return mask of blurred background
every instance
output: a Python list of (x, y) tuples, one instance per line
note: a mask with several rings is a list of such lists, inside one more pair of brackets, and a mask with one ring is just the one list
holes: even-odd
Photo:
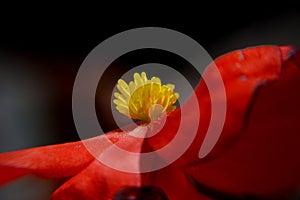
[[(85, 58), (93, 48), (110, 36), (129, 29), (140, 27), (152, 26), (170, 28), (186, 34), (200, 43), (213, 58), (217, 57), (232, 50), (258, 45), (284, 45), (289, 44), (300, 46), (300, 11), (291, 5), (290, 8), (267, 9), (263, 8), (251, 9), (247, 11), (243, 9), (225, 9), (221, 11), (215, 11), (210, 14), (204, 14), (201, 10), (188, 16), (180, 12), (173, 15), (166, 14), (157, 16), (156, 13), (136, 13), (134, 17), (120, 16), (116, 19), (96, 13), (92, 16), (74, 12), (74, 16), (66, 14), (53, 12), (48, 15), (42, 13), (29, 17), (22, 13), (14, 18), (7, 15), (1, 18), (0, 43), (0, 153), (45, 145), (55, 144), (79, 140), (73, 121), (71, 104), (72, 100), (72, 90), (77, 71)], [(56, 187), (54, 182), (38, 179), (31, 175), (0, 188), (0, 199), (6, 200), (23, 199), (47, 199)], [(113, 130), (115, 126), (109, 112), (110, 104), (107, 106), (102, 104), (109, 103), (104, 95), (97, 93), (97, 110), (100, 123), (105, 125), (105, 131)], [(127, 63), (121, 60), (118, 66), (120, 67), (135, 64), (132, 60)], [(191, 75), (193, 84), (198, 81)]]

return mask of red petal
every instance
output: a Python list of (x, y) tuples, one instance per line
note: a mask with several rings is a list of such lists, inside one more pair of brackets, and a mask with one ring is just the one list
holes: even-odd
[(86, 145), (88, 145), (92, 148), (93, 147), (99, 151), (103, 150), (107, 147), (107, 143), (105, 137), (97, 137), (90, 139), (86, 140), (85, 145), (80, 141), (81, 142), (75, 142), (63, 144), (46, 146), (34, 148), (12, 152), (4, 153), (0, 154), (0, 184), (3, 184), (11, 180), (19, 177), (29, 173), (35, 174), (39, 176), (51, 178), (63, 177), (67, 177), (75, 175), (79, 172), (85, 167), (94, 159), (92, 155), (87, 150), (85, 146)]
[[(229, 149), (213, 159), (201, 162), (187, 169), (188, 174), (195, 178), (200, 185), (205, 185), (220, 191), (241, 196), (253, 195), (253, 196), (281, 198), (288, 193), (295, 191), (300, 186), (300, 161), (299, 157), (300, 147), (300, 126), (299, 121), (300, 109), (299, 105), (300, 99), (300, 71), (295, 64), (300, 61), (291, 59), (284, 62), (283, 71), (278, 80), (271, 83), (266, 83), (259, 91), (253, 102), (247, 123), (239, 132), (239, 137), (235, 144)], [(289, 56), (283, 55), (283, 59)], [(283, 52), (292, 52), (284, 50)], [(237, 104), (239, 99), (236, 99)]]
[(85, 167), (93, 159), (84, 147), (81, 141), (72, 143), (57, 145), (46, 146), (13, 152), (8, 153), (0, 154), (0, 184), (2, 184), (13, 179), (28, 173), (33, 173), (45, 177), (66, 177), (71, 176), (77, 173)]
[[(289, 57), (285, 55), (293, 51), (293, 47), (285, 47), (285, 51), (283, 53), (280, 47), (274, 46), (259, 46), (257, 47), (253, 47), (242, 50), (233, 51), (218, 58), (215, 62), (221, 74), (224, 84), (226, 93), (227, 103), (226, 120), (220, 137), (218, 143), (210, 154), (210, 156), (221, 154), (231, 146), (236, 140), (242, 127), (244, 126), (245, 120), (252, 100), (256, 94), (256, 91), (267, 82), (277, 80), (282, 70), (282, 63), (283, 59)], [(212, 82), (214, 81), (214, 74), (210, 72), (212, 68), (208, 68), (203, 76), (207, 76), (207, 79)], [(213, 92), (213, 94), (208, 94), (213, 98), (217, 98), (218, 96), (220, 86), (216, 86), (216, 88)], [(204, 88), (200, 86), (197, 91)]]
[[(264, 46), (262, 47), (248, 48), (242, 51), (235, 51), (219, 58), (215, 62), (223, 78), (227, 99), (227, 111), (225, 125), (221, 136), (218, 143), (213, 150), (205, 160), (213, 159), (218, 156), (222, 156), (224, 152), (229, 150), (240, 136), (241, 129), (244, 127), (248, 112), (251, 107), (251, 100), (255, 97), (255, 93), (259, 87), (268, 82), (278, 79), (282, 71), (282, 60), (288, 58), (285, 54), (292, 52), (292, 48), (287, 48), (282, 53), (280, 47), (272, 46)], [(155, 179), (155, 184), (160, 186), (174, 199), (187, 197), (187, 194), (193, 194), (195, 189), (185, 176), (181, 173), (180, 169), (184, 166), (189, 165), (199, 160), (198, 153), (209, 124), (210, 112), (210, 98), (216, 98), (220, 101), (224, 100), (218, 97), (220, 86), (214, 84), (214, 89), (210, 95), (207, 86), (203, 80), (196, 89), (196, 93), (199, 101), (199, 107), (201, 115), (198, 133), (194, 142), (187, 152), (178, 160), (170, 166), (166, 168), (153, 173), (153, 176), (160, 178)], [(147, 141), (153, 149), (158, 149), (158, 144), (165, 143), (171, 140), (176, 132), (176, 127), (180, 121), (180, 112), (177, 110), (169, 115), (167, 122), (161, 132), (152, 138), (147, 139)], [(210, 66), (205, 72), (206, 79), (214, 83), (215, 75), (214, 69)], [(190, 106), (191, 116), (188, 116), (190, 122), (194, 122), (193, 115), (193, 109), (195, 108)], [(180, 182), (182, 188), (176, 189), (176, 186), (170, 182), (171, 178), (175, 183)], [(188, 122), (185, 131), (189, 134)], [(202, 172), (197, 169), (192, 175)], [(178, 171), (171, 170), (173, 168), (177, 169)], [(189, 106), (189, 102), (184, 106)], [(190, 189), (185, 190), (185, 186)]]
[[(55, 192), (51, 198), (56, 200), (65, 199), (89, 199), (93, 200), (99, 199), (108, 200), (112, 198), (122, 187), (129, 186), (142, 186), (143, 184), (148, 185), (150, 184), (147, 178), (147, 174), (133, 173), (129, 173), (120, 171), (107, 166), (103, 164), (97, 160), (94, 160), (91, 164), (77, 175), (69, 180), (58, 189)], [(115, 144), (124, 149), (131, 152), (142, 152), (144, 148), (143, 143), (143, 139), (138, 139), (131, 136), (126, 133), (122, 132), (111, 133), (112, 137), (114, 134), (118, 135), (119, 139)], [(135, 159), (128, 159), (132, 157), (114, 157), (114, 152), (115, 150), (112, 145), (99, 153), (102, 158), (106, 157), (116, 163), (129, 165), (133, 168), (138, 169), (140, 166), (140, 161), (139, 157), (135, 157)]]

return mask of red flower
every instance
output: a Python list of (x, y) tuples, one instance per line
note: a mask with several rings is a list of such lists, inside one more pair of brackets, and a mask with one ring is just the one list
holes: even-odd
[[(190, 199), (239, 199), (255, 197), (259, 198), (284, 199), (298, 191), (300, 184), (300, 125), (299, 120), (300, 108), (299, 104), (300, 100), (300, 56), (293, 47), (260, 46), (231, 52), (215, 60), (224, 81), (227, 99), (227, 110), (225, 123), (221, 136), (213, 150), (204, 158), (199, 159), (198, 154), (209, 124), (211, 113), (210, 107), (211, 103), (210, 95), (217, 97), (220, 87), (216, 84), (213, 94), (209, 94), (205, 82), (201, 81), (196, 90), (201, 117), (199, 122), (193, 122), (193, 108), (189, 108), (189, 101), (184, 105), (191, 111), (187, 117), (190, 123), (199, 123), (199, 129), (193, 143), (181, 157), (167, 167), (153, 172), (141, 173), (129, 173), (116, 170), (106, 166), (93, 157), (87, 150), (85, 144), (102, 156), (109, 156), (112, 145), (107, 142), (106, 138), (123, 149), (134, 152), (147, 152), (159, 149), (172, 140), (176, 133), (180, 119), (180, 109), (175, 110), (168, 115), (166, 123), (160, 132), (153, 137), (142, 139), (137, 139), (119, 130), (113, 131), (104, 135), (86, 140), (84, 145), (82, 141), (41, 147), (0, 154), (0, 184), (4, 184), (27, 174), (34, 174), (38, 176), (49, 178), (70, 178), (54, 192), (51, 199), (164, 199), (168, 198), (173, 200)], [(138, 169), (143, 162), (138, 159), (132, 160), (125, 157), (113, 161), (121, 164), (125, 162)], [(204, 74), (209, 80), (214, 80), (214, 73), (209, 66)], [(185, 131), (188, 135), (190, 127), (186, 126)], [(168, 155), (161, 155), (162, 159)]]

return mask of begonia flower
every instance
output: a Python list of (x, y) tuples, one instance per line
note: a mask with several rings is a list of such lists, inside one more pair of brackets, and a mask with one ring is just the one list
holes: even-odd
[[(221, 56), (214, 61), (222, 77), (226, 93), (226, 103), (227, 109), (225, 123), (220, 138), (210, 153), (203, 158), (199, 158), (199, 150), (203, 142), (211, 117), (211, 97), (217, 98), (221, 87), (215, 84), (214, 89), (210, 94), (205, 81), (201, 80), (195, 90), (196, 97), (199, 103), (200, 121), (194, 121), (195, 108), (189, 106), (189, 100), (179, 108), (174, 109), (173, 105), (178, 97), (172, 85), (162, 85), (160, 81), (153, 80), (155, 86), (164, 88), (171, 103), (162, 103), (162, 108), (167, 111), (164, 125), (158, 133), (151, 137), (143, 138), (132, 137), (138, 134), (150, 134), (159, 126), (160, 114), (156, 115), (156, 123), (152, 123), (151, 128), (144, 125), (151, 121), (149, 113), (140, 114), (142, 107), (151, 108), (146, 99), (141, 99), (144, 103), (138, 109), (121, 107), (130, 101), (133, 93), (129, 93), (127, 99), (121, 96), (123, 92), (115, 94), (119, 111), (130, 117), (141, 120), (138, 127), (129, 125), (126, 130), (118, 129), (102, 135), (82, 141), (38, 147), (0, 154), (0, 185), (7, 184), (16, 179), (29, 174), (51, 179), (66, 178), (65, 182), (52, 194), (51, 199), (56, 200), (75, 199), (101, 199), (105, 200), (138, 199), (169, 199), (173, 200), (196, 199), (286, 199), (295, 197), (300, 190), (300, 161), (299, 157), (300, 149), (300, 105), (300, 60), (299, 51), (293, 47), (287, 46), (259, 46), (233, 51)], [(189, 121), (184, 128), (185, 134), (189, 134), (191, 130), (190, 124), (198, 123), (199, 127), (195, 139), (182, 156), (169, 165), (161, 169), (143, 173), (133, 173), (121, 171), (111, 168), (102, 163), (88, 151), (87, 146), (102, 157), (109, 156), (112, 149), (112, 144), (128, 151), (139, 153), (158, 150), (169, 143), (176, 134), (180, 121), (180, 116), (182, 107), (187, 109), (188, 113), (184, 120)], [(124, 158), (115, 159), (111, 161), (121, 165), (125, 163), (137, 169), (143, 164), (143, 160)], [(212, 67), (208, 66), (203, 75), (210, 80), (214, 80), (215, 72)], [(154, 84), (143, 74), (135, 75), (137, 80), (144, 79), (144, 84)], [(131, 86), (121, 81), (120, 85), (126, 88)], [(145, 86), (147, 91), (151, 93), (150, 86)], [(165, 159), (166, 155), (161, 155), (161, 159)], [(145, 94), (138, 94), (139, 98)], [(134, 98), (130, 105), (134, 105)], [(169, 151), (178, 150), (174, 148)], [(139, 83), (135, 85), (144, 85)]]

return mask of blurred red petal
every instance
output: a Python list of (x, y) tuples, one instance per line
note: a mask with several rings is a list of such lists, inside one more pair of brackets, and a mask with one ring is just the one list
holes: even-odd
[[(245, 197), (249, 195), (268, 198), (274, 198), (283, 199), (285, 195), (296, 191), (300, 185), (300, 162), (299, 158), (300, 146), (300, 128), (299, 119), (300, 109), (299, 105), (300, 99), (300, 71), (298, 65), (299, 61), (292, 58), (284, 61), (282, 71), (276, 81), (266, 83), (257, 93), (252, 103), (248, 118), (241, 118), (247, 121), (239, 132), (239, 137), (231, 148), (225, 151), (219, 156), (201, 163), (195, 164), (187, 169), (188, 174), (192, 176), (199, 184), (212, 188), (218, 191)], [(284, 53), (291, 53), (291, 48), (288, 52), (286, 47)], [(283, 55), (283, 59), (289, 56)], [(220, 140), (220, 144), (224, 141)]]
[[(219, 139), (219, 145), (216, 146), (210, 154), (211, 156), (215, 154), (222, 154), (235, 142), (237, 137), (239, 137), (241, 129), (244, 125), (251, 102), (255, 96), (258, 89), (267, 82), (277, 80), (281, 73), (283, 57), (288, 57), (281, 54), (284, 53), (286, 54), (292, 51), (293, 47), (286, 47), (285, 52), (281, 52), (280, 47), (274, 46), (258, 46), (234, 51), (224, 55), (215, 60), (215, 62), (221, 74), (225, 86), (227, 101), (227, 107), (226, 118), (222, 133)], [(210, 74), (210, 69), (209, 67), (203, 76), (208, 76), (208, 80), (213, 80), (213, 74)], [(218, 93), (218, 89), (215, 89), (216, 94), (210, 94), (213, 99)]]
[[(96, 149), (100, 152), (107, 148), (107, 141), (105, 137), (100, 136), (86, 140), (84, 144), (82, 141), (63, 144), (45, 146), (5, 153), (0, 154), (0, 185), (10, 181), (11, 180), (30, 173), (40, 176), (48, 178), (56, 178), (67, 177), (72, 176), (78, 173), (88, 165), (94, 158), (87, 149), (85, 145), (89, 145), (90, 148)], [(117, 138), (112, 138), (115, 142)]]
[(17, 178), (17, 175), (20, 176), (30, 173), (36, 174), (45, 177), (53, 178), (58, 177), (66, 177), (74, 175), (84, 168), (93, 159), (84, 147), (82, 142), (76, 142), (70, 143), (57, 145), (53, 145), (29, 149), (6, 153), (0, 154), (0, 184), (4, 184), (12, 179)]

